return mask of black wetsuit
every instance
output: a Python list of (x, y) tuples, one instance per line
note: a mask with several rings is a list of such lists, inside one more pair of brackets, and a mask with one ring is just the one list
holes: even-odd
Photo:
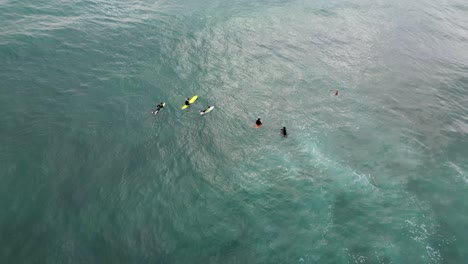
[(262, 124), (262, 123), (261, 119), (257, 119), (256, 121), (256, 125), (261, 126)]
[(157, 105), (155, 110), (153, 110), (153, 112), (151, 113), (156, 114), (163, 108), (164, 108), (163, 103), (159, 103), (161, 104)]
[(189, 100), (186, 100), (185, 103), (185, 105), (190, 105), (190, 104)]
[(286, 127), (283, 127), (281, 130), (282, 135), (285, 137), (289, 136), (288, 135), (287, 132)]

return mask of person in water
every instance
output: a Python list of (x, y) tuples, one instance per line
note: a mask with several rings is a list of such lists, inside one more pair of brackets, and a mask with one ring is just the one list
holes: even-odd
[(263, 123), (260, 117), (256, 120), (256, 125), (259, 126), (261, 126)]
[(280, 129), (281, 133), (284, 137), (287, 137), (288, 136), (287, 132), (286, 127), (282, 127), (284, 128)]
[(334, 94), (335, 96), (339, 96), (340, 92), (339, 94), (339, 90), (330, 90), (331, 94)]
[(210, 109), (211, 106), (208, 106), (207, 109), (198, 111), (202, 114), (205, 114), (208, 109)]
[(160, 104), (156, 106), (156, 109), (151, 113), (155, 114), (159, 112), (163, 107), (164, 109), (164, 104), (162, 101)]
[(189, 106), (190, 104), (190, 98), (187, 98), (185, 101), (185, 105)]

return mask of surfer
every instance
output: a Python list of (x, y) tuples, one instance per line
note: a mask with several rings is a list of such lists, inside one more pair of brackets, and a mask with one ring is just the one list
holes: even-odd
[(184, 110), (190, 107), (198, 98), (198, 96), (196, 95), (191, 98), (188, 98), (186, 99), (184, 104), (181, 109)]
[(263, 123), (260, 117), (256, 120), (256, 127), (259, 128)]
[(286, 127), (282, 127), (284, 128), (280, 129), (281, 133), (283, 136), (284, 137), (286, 138), (288, 136), (287, 132)]
[(201, 113), (199, 114), (204, 114), (209, 110), (211, 110), (209, 109), (213, 106), (208, 106), (207, 109), (198, 111)]
[(330, 92), (332, 92), (335, 96), (339, 96), (339, 90), (330, 90)]
[(153, 110), (153, 112), (151, 113), (156, 114), (163, 108), (164, 108), (164, 103), (162, 102), (158, 105), (157, 105), (155, 110)]

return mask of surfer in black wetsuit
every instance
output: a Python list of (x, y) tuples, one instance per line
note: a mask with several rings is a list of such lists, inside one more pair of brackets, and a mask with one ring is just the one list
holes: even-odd
[(187, 98), (185, 101), (185, 105), (189, 106), (190, 104), (190, 98)]
[(208, 106), (207, 109), (198, 111), (202, 114), (205, 114), (207, 110), (211, 108), (211, 106)]
[(256, 124), (259, 128), (263, 123), (260, 117), (256, 120)]
[(281, 133), (283, 136), (284, 137), (286, 138), (288, 136), (287, 132), (286, 127), (282, 127), (284, 128), (280, 129)]
[(155, 110), (153, 110), (153, 112), (151, 113), (156, 114), (163, 108), (164, 108), (164, 103), (162, 102), (158, 105), (157, 105)]

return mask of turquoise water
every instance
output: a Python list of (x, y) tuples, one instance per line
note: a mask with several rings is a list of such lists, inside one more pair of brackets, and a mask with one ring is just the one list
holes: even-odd
[[(209, 1), (116, 1), (0, 0), (0, 208), (0, 263), (468, 263), (468, 60), (468, 3), (460, 0), (372, 1), (368, 0), (316, 1), (257, 0)], [(187, 97), (197, 94), (200, 99), (186, 111), (179, 110)], [(149, 114), (158, 102), (165, 101), (167, 106), (156, 116)], [(197, 112), (211, 104), (217, 108), (203, 117)], [(282, 126), (288, 127), (289, 138), (283, 139), (278, 132)], [(265, 123), (259, 130), (252, 127), (258, 115)], [(330, 90), (340, 89), (340, 96), (332, 96)]]

